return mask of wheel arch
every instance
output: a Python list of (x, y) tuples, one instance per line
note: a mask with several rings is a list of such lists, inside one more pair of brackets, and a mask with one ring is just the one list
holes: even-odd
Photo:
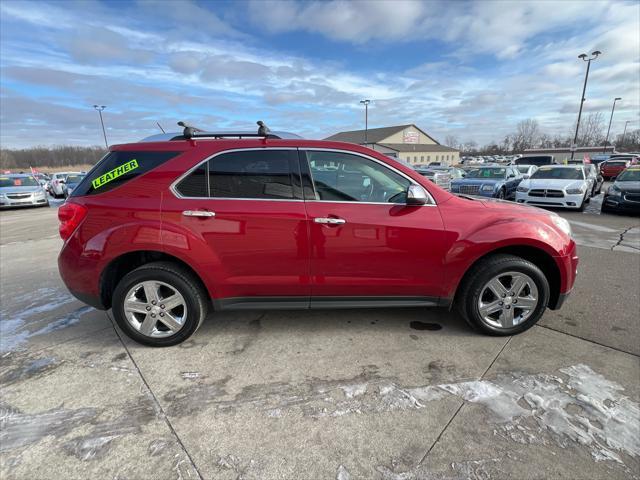
[(524, 259), (532, 263), (540, 268), (549, 282), (550, 296), (548, 304), (548, 308), (555, 309), (560, 297), (561, 279), (561, 272), (554, 258), (547, 252), (537, 247), (526, 245), (509, 245), (486, 252), (469, 265), (456, 287), (453, 304), (457, 301), (461, 286), (475, 265), (490, 256), (498, 254), (510, 254)]
[(111, 260), (101, 273), (99, 285), (100, 299), (106, 309), (110, 308), (113, 293), (117, 284), (126, 274), (143, 265), (151, 262), (160, 261), (165, 261), (177, 264), (189, 271), (200, 284), (205, 292), (209, 292), (201, 276), (188, 263), (181, 259), (165, 252), (150, 250), (138, 250), (125, 253)]

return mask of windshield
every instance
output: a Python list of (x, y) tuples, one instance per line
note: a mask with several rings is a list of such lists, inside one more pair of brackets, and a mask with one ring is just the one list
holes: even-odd
[(563, 179), (580, 180), (584, 179), (584, 174), (582, 168), (541, 168), (534, 173), (530, 178), (533, 179)]
[(544, 165), (548, 165), (553, 163), (553, 157), (549, 156), (532, 156), (528, 157), (522, 157), (516, 160), (515, 163), (517, 165), (534, 165), (539, 166)]
[(619, 175), (616, 179), (617, 182), (622, 181), (640, 181), (640, 169), (634, 169), (630, 170), (626, 170)]
[(32, 186), (39, 186), (39, 184), (34, 178), (29, 176), (19, 177), (9, 177), (3, 176), (5, 177), (0, 177), (0, 187), (9, 187)]
[(499, 178), (501, 179), (505, 177), (506, 173), (506, 168), (480, 168), (478, 169), (473, 169), (467, 172), (466, 178)]
[(79, 183), (84, 177), (84, 175), (68, 175), (66, 181), (68, 183)]

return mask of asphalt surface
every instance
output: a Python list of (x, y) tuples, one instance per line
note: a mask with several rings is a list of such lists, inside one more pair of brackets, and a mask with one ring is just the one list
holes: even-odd
[[(57, 273), (56, 257), (60, 247), (55, 207), (0, 212), (0, 478), (31, 479), (200, 479), (353, 479), (640, 478), (640, 219), (615, 215), (600, 215), (596, 198), (585, 213), (560, 213), (572, 223), (581, 259), (576, 288), (561, 311), (546, 313), (539, 325), (516, 337), (494, 338), (474, 334), (457, 315), (438, 309), (223, 313), (211, 316), (193, 338), (179, 346), (163, 349), (144, 348), (128, 340), (114, 327), (109, 314), (85, 306), (68, 295)], [(414, 321), (425, 322), (430, 329), (411, 328)]]

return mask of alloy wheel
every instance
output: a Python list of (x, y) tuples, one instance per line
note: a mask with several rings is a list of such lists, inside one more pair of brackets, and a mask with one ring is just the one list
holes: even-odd
[(509, 329), (527, 320), (537, 308), (539, 300), (538, 289), (533, 279), (524, 273), (512, 271), (498, 274), (485, 284), (481, 291), (477, 306), (483, 322), (492, 327), (502, 329)]
[(176, 334), (184, 325), (187, 315), (187, 306), (184, 298), (175, 287), (163, 282), (148, 280), (135, 285), (126, 294), (124, 304), (124, 311), (126, 319), (133, 328), (146, 336), (157, 338), (170, 336)]

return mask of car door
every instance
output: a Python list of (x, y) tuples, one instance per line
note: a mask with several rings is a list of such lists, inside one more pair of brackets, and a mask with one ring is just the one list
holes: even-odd
[[(307, 307), (310, 292), (308, 231), (306, 212), (301, 193), (297, 148), (257, 148), (222, 152), (203, 162), (177, 181), (172, 188), (173, 193), (163, 200), (163, 239), (167, 241), (179, 241), (181, 231), (186, 230), (206, 244), (206, 251), (196, 260), (207, 272), (215, 289), (214, 296), (224, 301), (248, 304), (262, 300), (267, 301), (288, 300), (291, 306)], [(173, 228), (175, 233), (164, 231)]]
[(506, 197), (510, 198), (515, 195), (515, 193), (517, 186), (521, 182), (521, 177), (517, 168), (508, 167), (506, 173), (506, 187), (507, 193)]
[(415, 182), (378, 159), (354, 153), (342, 151), (309, 149), (301, 152), (301, 165), (310, 233), (311, 257), (312, 307), (337, 299), (344, 301), (354, 297), (377, 297), (380, 301), (390, 297), (432, 299), (441, 295), (445, 238), (443, 224), (438, 208), (433, 201), (426, 206), (406, 206), (406, 193), (409, 186)]

